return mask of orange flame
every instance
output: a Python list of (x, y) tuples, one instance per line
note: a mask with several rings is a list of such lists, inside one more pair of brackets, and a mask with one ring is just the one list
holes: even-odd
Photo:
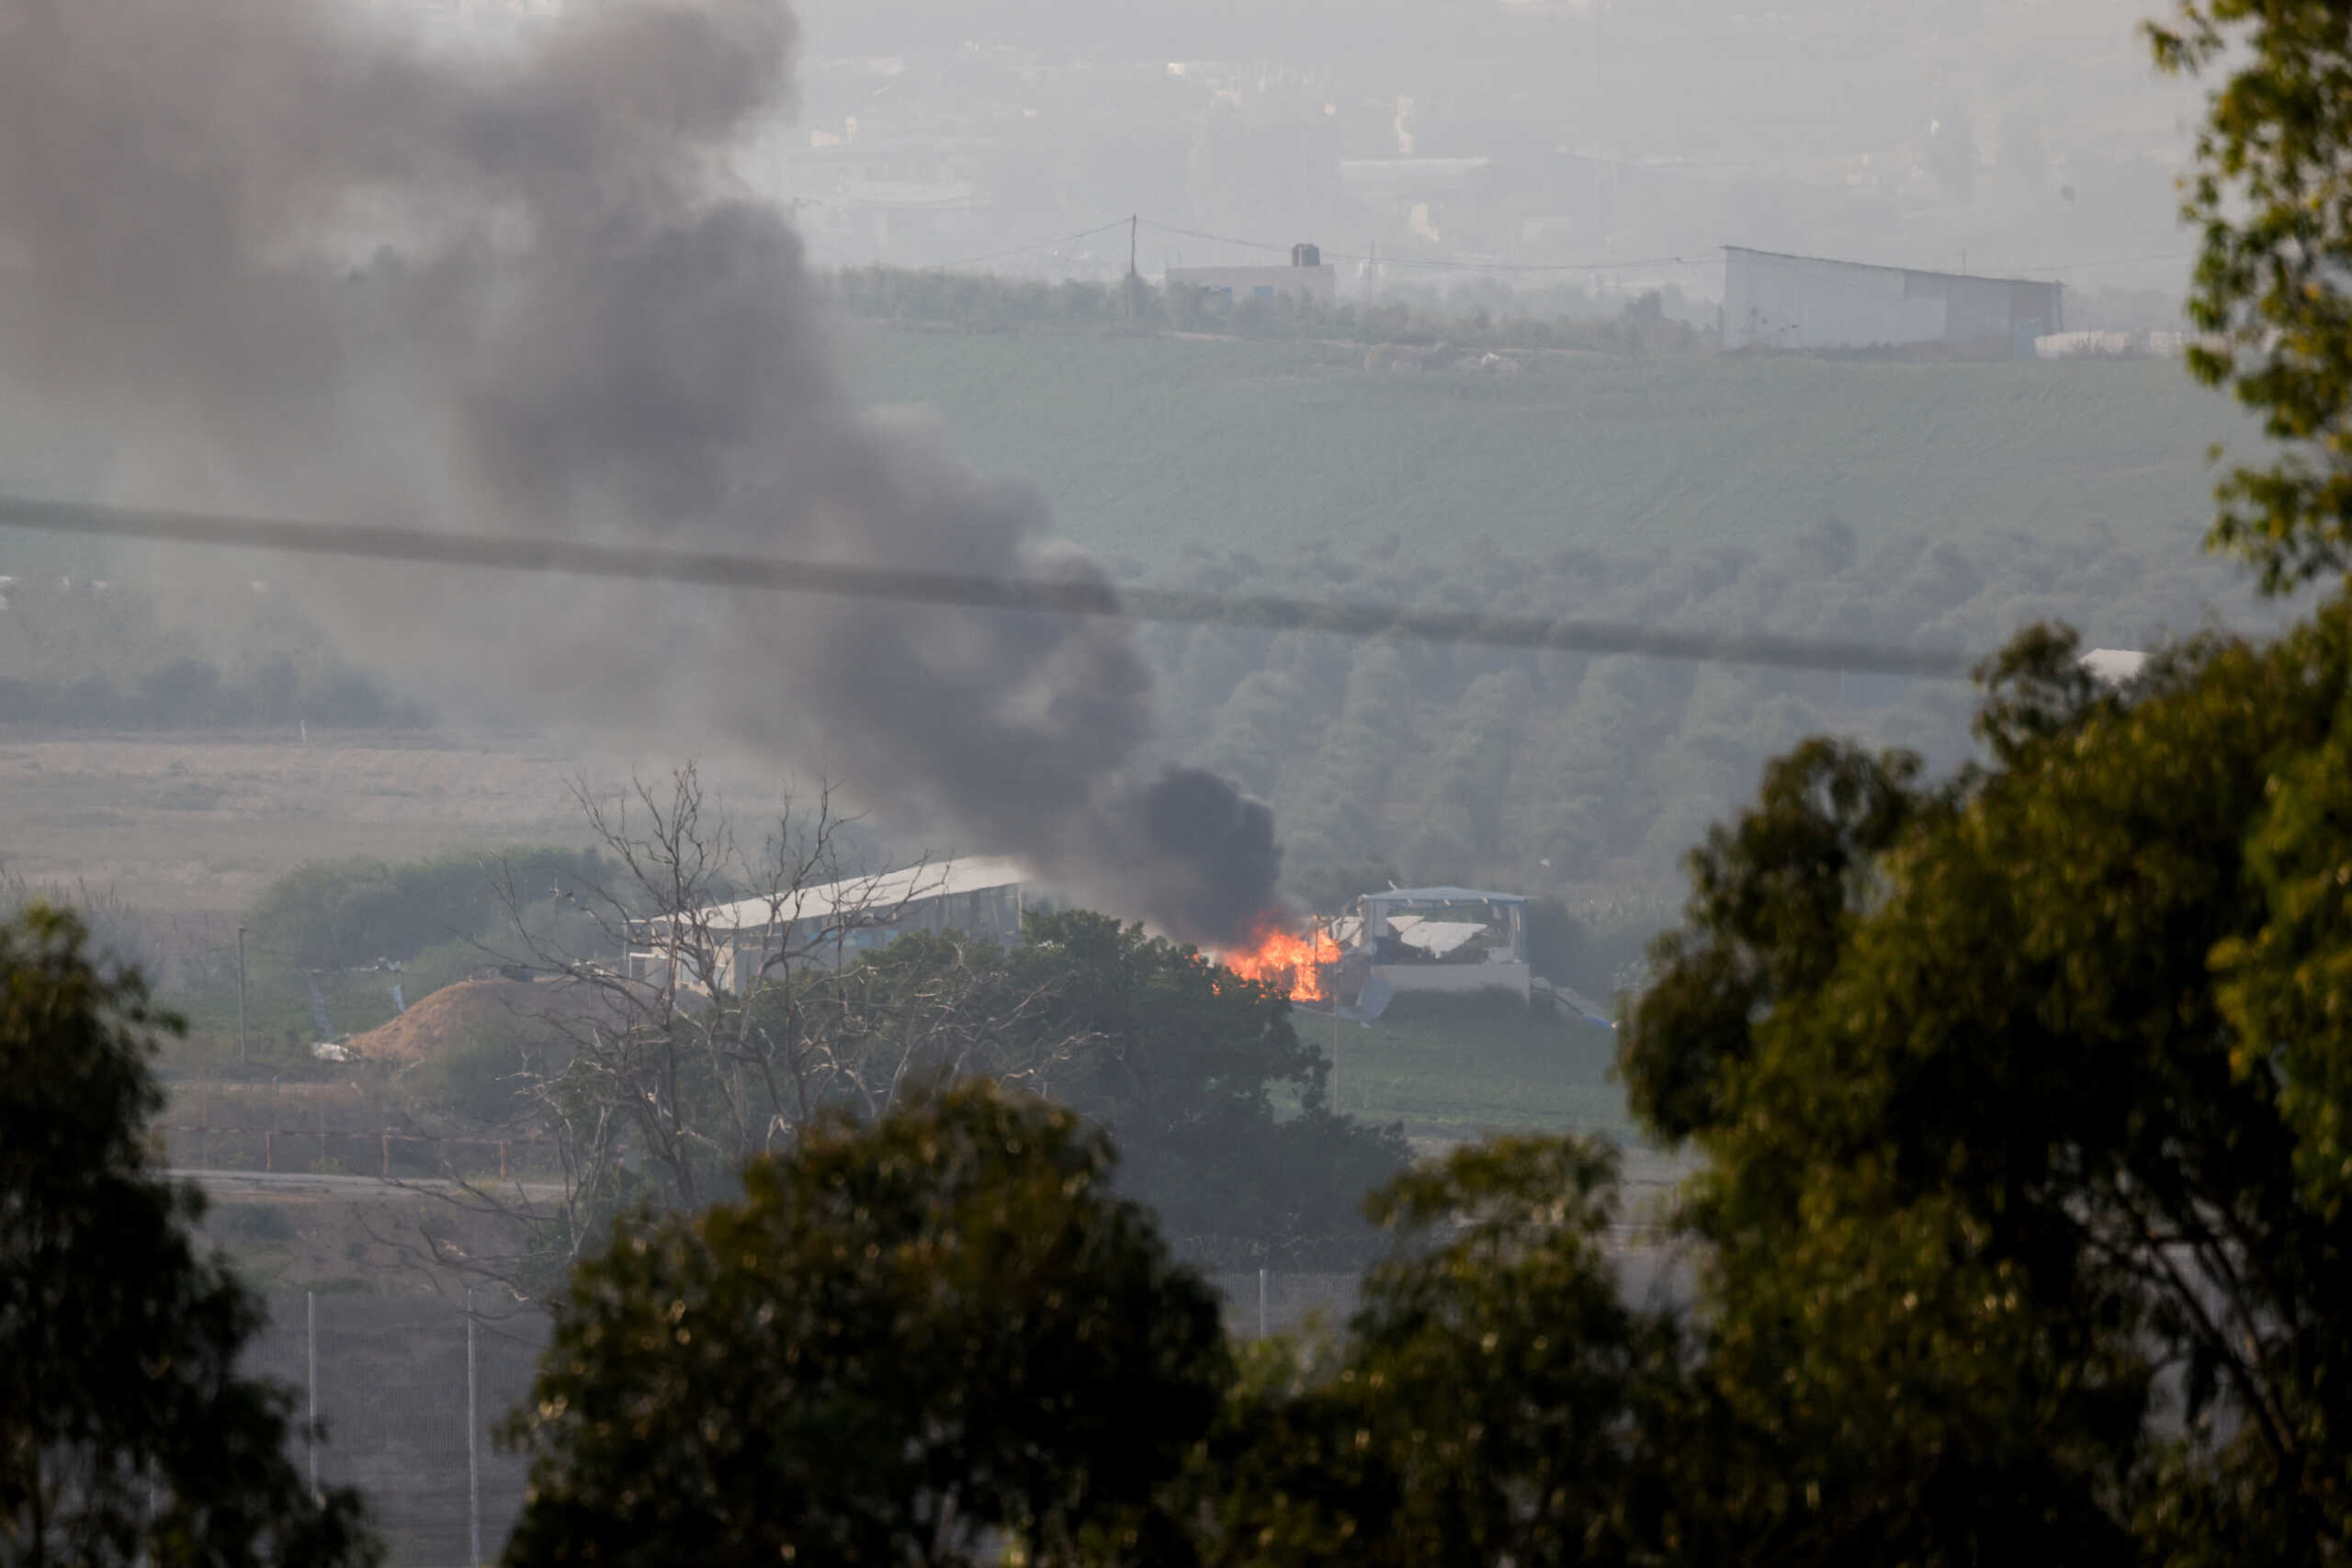
[(1269, 984), (1285, 990), (1293, 1000), (1326, 1000), (1329, 995), (1325, 969), (1340, 962), (1340, 946), (1318, 927), (1301, 936), (1270, 925), (1261, 928), (1249, 949), (1222, 953), (1217, 959), (1226, 969), (1244, 978)]

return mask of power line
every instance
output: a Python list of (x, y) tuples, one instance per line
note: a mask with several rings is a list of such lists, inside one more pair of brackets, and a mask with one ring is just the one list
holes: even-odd
[(1059, 238), (949, 262), (928, 264), (915, 270), (944, 270), (976, 265), (1050, 249), (1108, 231), (1113, 229), (1128, 225), (1130, 219), (1119, 220)]
[(157, 510), (0, 495), (0, 525), (64, 534), (461, 567), (677, 583), (977, 609), (1123, 617), (1159, 623), (1326, 632), (1353, 637), (1394, 637), (1431, 642), (1945, 679), (1963, 678), (1973, 661), (1962, 652), (1739, 633), (1691, 632), (1621, 623), (1414, 608), (1270, 595), (1241, 595), (782, 558), (730, 553)]

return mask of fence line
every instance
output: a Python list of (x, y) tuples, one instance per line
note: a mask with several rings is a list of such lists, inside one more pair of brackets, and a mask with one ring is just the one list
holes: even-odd
[[(479, 1568), (500, 1558), (526, 1496), (528, 1459), (498, 1447), (492, 1437), (506, 1413), (526, 1400), (552, 1324), (537, 1308), (478, 1311), (476, 1299), (386, 1298), (330, 1292), (291, 1292), (268, 1295), (269, 1319), (244, 1353), (243, 1370), (277, 1381), (324, 1430), (322, 1441), (288, 1433), (313, 1483), (349, 1484), (361, 1489), (388, 1547), (386, 1568)], [(1210, 1275), (1223, 1300), (1227, 1330), (1238, 1338), (1296, 1332), (1316, 1324), (1340, 1330), (1355, 1305), (1360, 1278), (1353, 1273), (1251, 1270)], [(1670, 1270), (1653, 1260), (1625, 1269), (1620, 1283), (1630, 1300), (1678, 1287)]]
[(355, 1485), (362, 1491), (388, 1547), (387, 1568), (476, 1568), (498, 1556), (524, 1502), (528, 1461), (496, 1447), (494, 1427), (526, 1396), (550, 1325), (535, 1311), (504, 1311), (494, 1316), (441, 1299), (389, 1299), (328, 1292), (271, 1293), (267, 1324), (246, 1350), (244, 1369), (279, 1382), (324, 1430), (315, 1444), (302, 1432), (288, 1433), (294, 1457), (316, 1483)]
[[(474, 1299), (386, 1298), (334, 1292), (279, 1292), (266, 1297), (269, 1317), (243, 1357), (243, 1370), (280, 1382), (324, 1435), (313, 1443), (305, 1430), (288, 1433), (294, 1459), (316, 1484), (358, 1486), (387, 1543), (386, 1568), (478, 1568), (499, 1558), (526, 1499), (528, 1460), (497, 1446), (493, 1430), (526, 1397), (552, 1325), (537, 1308), (475, 1311)], [(1231, 1331), (1240, 1335), (1291, 1332), (1317, 1318), (1337, 1327), (1354, 1301), (1355, 1275), (1257, 1271), (1215, 1275)]]
[(213, 1166), (213, 1137), (246, 1140), (260, 1136), (264, 1172), (278, 1171), (279, 1140), (286, 1140), (297, 1155), (305, 1141), (315, 1145), (313, 1163), (307, 1173), (288, 1165), (288, 1173), (329, 1174), (322, 1168), (332, 1161), (334, 1142), (368, 1145), (378, 1174), (389, 1178), (393, 1174), (393, 1147), (430, 1146), (436, 1170), (448, 1168), (442, 1152), (453, 1146), (496, 1150), (498, 1178), (509, 1176), (510, 1154), (519, 1150), (557, 1148), (558, 1141), (545, 1138), (491, 1138), (410, 1133), (386, 1129), (356, 1132), (185, 1123), (154, 1125), (152, 1145), (160, 1157), (170, 1159), (176, 1154), (170, 1140), (174, 1134), (197, 1138), (195, 1158), (182, 1162), (185, 1169), (252, 1169), (251, 1165)]

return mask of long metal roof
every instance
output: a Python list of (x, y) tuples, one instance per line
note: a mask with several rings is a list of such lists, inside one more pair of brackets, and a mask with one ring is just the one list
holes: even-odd
[(775, 899), (758, 896), (712, 907), (701, 912), (701, 918), (713, 931), (744, 931), (804, 919), (829, 921), (865, 912), (888, 913), (900, 907), (945, 897), (1018, 885), (1028, 879), (1020, 863), (1005, 857), (967, 857), (926, 863), (805, 887)]
[(1776, 252), (1754, 247), (1725, 244), (1723, 248), (1726, 254), (1740, 254), (1777, 263), (1793, 263), (1856, 268), (1873, 271), (1899, 273), (1940, 280), (1973, 284), (2030, 285), (2056, 289), (2064, 287), (2058, 279), (2018, 277), (1988, 274), (1951, 273), (1928, 268)]

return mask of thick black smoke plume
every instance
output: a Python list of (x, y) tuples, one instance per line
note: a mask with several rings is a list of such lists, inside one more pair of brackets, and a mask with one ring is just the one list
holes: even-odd
[[(496, 53), (437, 49), (322, 0), (0, 0), (0, 375), (119, 434), (127, 457), (115, 500), (289, 509), (356, 520), (428, 522), (972, 572), (1098, 574), (1090, 559), (1046, 543), (1045, 509), (1029, 491), (982, 482), (925, 434), (864, 416), (838, 377), (796, 236), (777, 210), (730, 185), (728, 160), (787, 108), (795, 27), (775, 0), (639, 0), (552, 21)], [(1145, 770), (1151, 680), (1118, 623), (573, 585), (491, 588), (384, 568), (341, 607), (359, 645), (466, 663), (562, 714), (642, 729), (710, 726), (777, 751), (820, 748), (826, 768), (883, 808), (950, 827), (967, 847), (1016, 854), (1078, 892), (1199, 940), (1239, 937), (1272, 906), (1277, 857), (1268, 812), (1208, 774)]]

